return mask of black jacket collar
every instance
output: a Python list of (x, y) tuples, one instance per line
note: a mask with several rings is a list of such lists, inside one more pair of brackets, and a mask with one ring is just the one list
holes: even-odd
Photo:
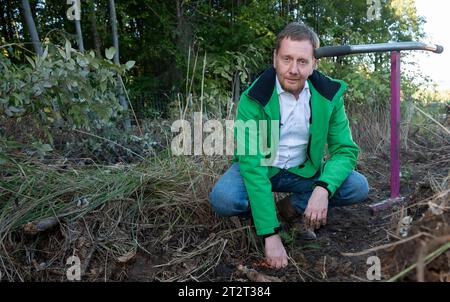
[[(276, 72), (273, 66), (264, 71), (260, 77), (256, 81), (249, 91), (248, 90), (248, 95), (252, 98), (258, 101), (263, 107), (267, 105), (271, 97), (276, 84)], [(323, 74), (316, 70), (314, 70), (312, 75), (308, 78), (311, 82), (315, 89), (324, 97), (330, 101), (332, 100), (341, 87), (341, 83), (334, 81), (327, 77)]]

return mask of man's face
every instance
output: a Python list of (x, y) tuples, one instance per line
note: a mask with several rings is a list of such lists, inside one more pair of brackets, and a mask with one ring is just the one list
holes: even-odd
[(313, 54), (313, 46), (309, 40), (296, 41), (286, 38), (281, 41), (280, 48), (276, 51), (274, 53), (273, 61), (279, 81), (283, 89), (297, 96), (304, 87), (306, 80), (313, 72), (316, 61)]

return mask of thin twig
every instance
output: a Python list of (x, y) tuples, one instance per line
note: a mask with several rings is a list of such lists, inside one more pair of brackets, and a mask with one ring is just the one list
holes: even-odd
[(195, 56), (193, 68), (193, 72), (190, 84), (189, 93), (192, 91), (193, 81), (194, 83), (195, 72), (197, 64), (198, 54), (198, 48), (195, 55)]
[(26, 42), (22, 43), (15, 43), (5, 44), (0, 46), (0, 50), (1, 48), (5, 48), (11, 46), (16, 46), (30, 53), (31, 54), (35, 54), (35, 53), (27, 49), (21, 45), (19, 44), (34, 44), (31, 42)]
[(123, 81), (122, 77), (120, 75), (118, 76), (128, 101), (130, 105), (131, 110), (135, 119), (137, 126), (142, 137), (143, 136), (144, 136), (142, 128), (141, 128), (133, 107), (132, 103), (130, 99), (126, 88)]
[(323, 268), (322, 277), (324, 279), (328, 278), (327, 277), (326, 268), (326, 256), (324, 256)]
[(106, 254), (105, 258), (106, 256), (105, 263), (105, 269), (104, 267), (105, 272), (104, 277), (104, 281), (107, 282), (107, 267), (108, 257), (109, 251), (107, 250)]
[[(429, 201), (435, 200), (440, 198), (444, 198), (446, 195), (450, 193), (450, 189), (447, 189), (447, 190), (437, 193), (427, 198), (409, 205), (404, 208), (407, 209), (420, 205), (426, 205), (428, 202)], [(383, 219), (384, 219), (388, 218), (397, 214), (397, 212), (394, 212), (394, 213), (384, 216)]]
[(360, 256), (368, 254), (376, 251), (385, 249), (402, 244), (415, 239), (424, 235), (431, 236), (430, 234), (422, 232), (421, 232), (412, 236), (394, 243), (387, 244), (379, 246), (356, 253), (341, 253), (341, 255), (346, 256), (354, 257), (355, 256)]
[(131, 150), (131, 149), (125, 147), (113, 141), (103, 137), (90, 133), (80, 130), (76, 129), (72, 130), (83, 134), (84, 134), (92, 136), (109, 142), (114, 144), (115, 145), (124, 149), (137, 156), (143, 160), (145, 160), (145, 158)]
[(352, 274), (351, 277), (357, 279), (357, 280), (362, 282), (366, 282), (368, 281), (362, 278)]
[(188, 56), (187, 67), (186, 82), (186, 86), (185, 91), (186, 95), (188, 95), (189, 91), (188, 92), (189, 76), (190, 67), (191, 51), (191, 45), (189, 45)]
[(200, 105), (200, 111), (203, 116), (203, 107), (204, 89), (204, 81), (205, 77), (206, 61), (206, 51), (205, 51), (203, 63), (202, 74), (201, 88)]
[(294, 259), (290, 256), (288, 256), (288, 258), (297, 270), (298, 273), (300, 277), (303, 282), (306, 282), (301, 273), (299, 272), (301, 271), (306, 275), (311, 278), (316, 280), (317, 282), (317, 279), (313, 277), (304, 271), (299, 267)]
[(205, 247), (200, 248), (190, 253), (186, 253), (186, 254), (178, 258), (176, 258), (164, 264), (152, 266), (155, 268), (169, 266), (176, 264), (181, 263), (185, 260), (193, 257), (202, 254), (218, 244), (222, 243), (225, 241), (221, 239), (210, 244)]
[(415, 105), (413, 105), (416, 110), (417, 110), (428, 118), (433, 122), (443, 129), (449, 136), (450, 134), (450, 130), (449, 130), (444, 126), (436, 120), (431, 116), (419, 108)]

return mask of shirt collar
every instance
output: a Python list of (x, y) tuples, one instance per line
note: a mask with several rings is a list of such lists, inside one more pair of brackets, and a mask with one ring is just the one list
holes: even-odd
[[(278, 78), (278, 74), (276, 77), (276, 82), (277, 94), (280, 95), (284, 93), (290, 93), (288, 92), (287, 92), (282, 88)], [(308, 81), (305, 81), (305, 84), (303, 89), (302, 92), (305, 90), (309, 91), (309, 86)], [(300, 93), (301, 95), (301, 92)]]

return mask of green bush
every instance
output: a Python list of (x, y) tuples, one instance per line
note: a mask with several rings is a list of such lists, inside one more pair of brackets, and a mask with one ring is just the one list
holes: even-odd
[(30, 117), (43, 127), (58, 126), (65, 126), (73, 129), (77, 128), (89, 130), (93, 128), (100, 129), (106, 126), (110, 126), (116, 121), (120, 119), (122, 109), (117, 96), (117, 74), (124, 74), (125, 70), (132, 67), (133, 62), (118, 66), (108, 60), (96, 58), (92, 50), (85, 54), (75, 51), (67, 40), (64, 48), (54, 45), (47, 45), (43, 55), (32, 58), (27, 57), (29, 64), (13, 64), (8, 57), (0, 54), (0, 116), (19, 119), (23, 117)]

